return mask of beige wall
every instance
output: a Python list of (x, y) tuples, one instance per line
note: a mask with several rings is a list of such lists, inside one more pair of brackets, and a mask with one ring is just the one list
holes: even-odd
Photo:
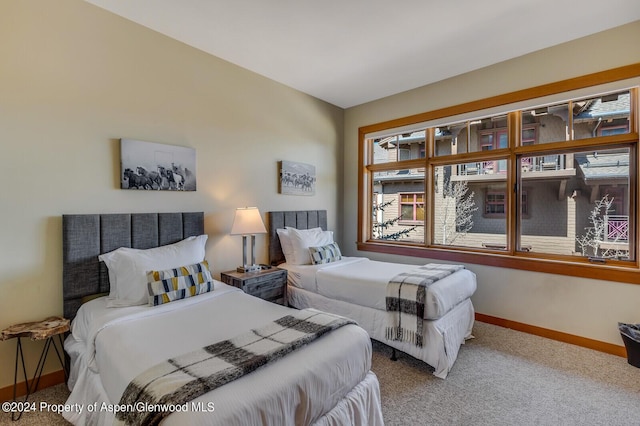
[[(636, 46), (640, 36), (640, 21), (622, 27), (540, 51), (440, 82), (349, 109), (345, 113), (344, 181), (343, 240), (349, 242), (357, 241), (357, 189), (358, 127), (463, 103), (634, 63), (640, 62), (640, 49)], [(479, 288), (473, 298), (476, 310), (481, 313), (615, 344), (622, 345), (616, 322), (640, 322), (638, 303), (640, 299), (640, 285), (625, 284), (470, 264), (466, 266), (477, 274)], [(427, 263), (425, 259), (383, 255), (357, 251), (354, 243), (342, 247), (344, 254), (367, 256), (374, 259), (414, 263)]]
[[(206, 253), (216, 275), (242, 263), (241, 238), (228, 236), (236, 206), (257, 205), (264, 215), (269, 210), (327, 208), (332, 229), (340, 233), (339, 222), (342, 152), (343, 110), (257, 75), (116, 16), (80, 0), (35, 1), (25, 0), (3, 0), (0, 4), (0, 155), (3, 175), (0, 200), (0, 327), (62, 313), (61, 215), (67, 213), (205, 211), (205, 232), (210, 235)], [(196, 148), (198, 192), (183, 193), (123, 191), (119, 189), (119, 140), (123, 137)], [(315, 164), (318, 177), (316, 195), (312, 197), (278, 195), (277, 190), (277, 163), (281, 159)], [(13, 383), (14, 340), (0, 343), (0, 389)], [(26, 342), (27, 366), (33, 372), (42, 344)], [(257, 260), (267, 262), (266, 237), (257, 236)], [(55, 362), (48, 362), (47, 372), (57, 369)]]

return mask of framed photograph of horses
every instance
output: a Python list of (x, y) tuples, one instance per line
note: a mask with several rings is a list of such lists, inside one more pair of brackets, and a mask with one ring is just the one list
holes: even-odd
[(287, 161), (279, 161), (279, 191), (281, 194), (296, 195), (307, 195), (305, 196), (315, 195), (316, 173), (315, 166), (303, 163)]
[(195, 149), (191, 148), (129, 139), (120, 139), (121, 157), (121, 189), (181, 191), (196, 191), (196, 158)]

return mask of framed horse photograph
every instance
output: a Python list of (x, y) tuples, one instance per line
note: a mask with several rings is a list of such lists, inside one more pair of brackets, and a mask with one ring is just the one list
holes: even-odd
[(181, 191), (196, 191), (196, 156), (195, 149), (191, 148), (123, 138), (120, 142), (121, 164), (121, 189)]
[(279, 169), (279, 191), (281, 194), (296, 195), (315, 195), (315, 191), (316, 175), (315, 166), (303, 163), (288, 161), (278, 161)]

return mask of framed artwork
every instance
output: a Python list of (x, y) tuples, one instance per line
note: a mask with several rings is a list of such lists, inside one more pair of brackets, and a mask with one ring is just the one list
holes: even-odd
[(121, 189), (184, 191), (196, 191), (196, 156), (195, 149), (185, 147), (128, 139), (120, 139), (121, 163)]
[(279, 191), (281, 194), (296, 195), (315, 195), (316, 173), (315, 166), (303, 163), (287, 161), (279, 161)]

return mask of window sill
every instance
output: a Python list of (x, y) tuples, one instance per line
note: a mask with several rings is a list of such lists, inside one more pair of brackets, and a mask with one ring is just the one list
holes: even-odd
[(358, 251), (372, 252), (458, 262), (546, 273), (635, 284), (640, 284), (640, 271), (635, 263), (626, 263), (613, 261), (609, 264), (591, 264), (588, 259), (580, 257), (570, 261), (560, 257), (544, 257), (540, 254), (534, 254), (529, 252), (501, 253), (479, 250), (475, 251), (471, 250), (458, 249), (450, 250), (433, 247), (419, 247), (406, 245), (371, 242), (358, 242), (357, 247)]
[(506, 218), (506, 214), (504, 213), (485, 213), (481, 216), (484, 218), (495, 219), (504, 219)]
[[(483, 218), (494, 219), (505, 219), (507, 214), (503, 213), (485, 213), (481, 215)], [(523, 219), (529, 219), (529, 215), (528, 214), (524, 214), (520, 216)]]

